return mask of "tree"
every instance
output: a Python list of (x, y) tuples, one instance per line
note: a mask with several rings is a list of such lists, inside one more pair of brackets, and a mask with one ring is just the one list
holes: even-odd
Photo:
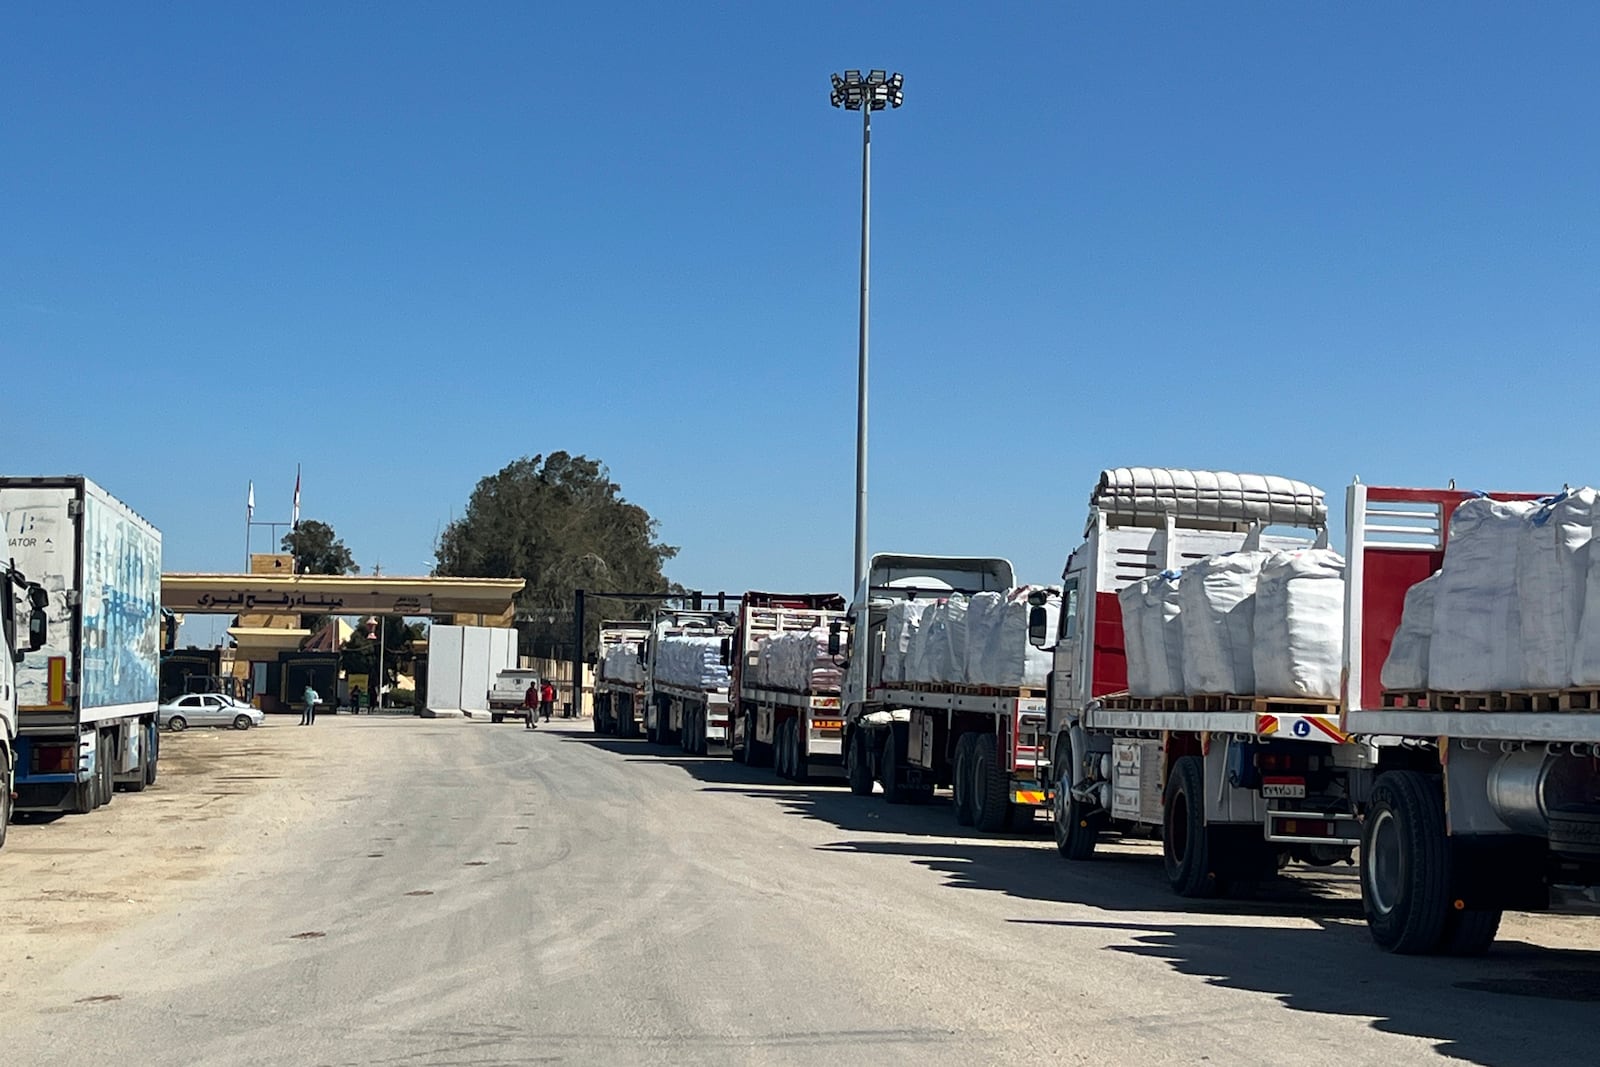
[[(569, 638), (561, 630), (563, 622), (570, 632), (574, 589), (650, 591), (667, 589), (662, 567), (678, 550), (657, 540), (658, 523), (643, 508), (627, 501), (601, 462), (559, 451), (546, 456), (522, 457), (477, 483), (462, 517), (443, 530), (437, 553), (438, 575), (462, 577), (522, 577), (527, 583), (516, 604), (531, 653), (551, 656)], [(585, 639), (586, 650), (594, 650), (600, 617), (598, 612), (590, 616)], [(650, 606), (627, 605), (612, 616), (647, 612)]]
[[(383, 648), (384, 686), (394, 687), (403, 668), (411, 667), (415, 661), (413, 643), (427, 636), (428, 630), (426, 623), (408, 623), (399, 616), (383, 616), (382, 620), (383, 632)], [(367, 638), (369, 626), (364, 618), (355, 628), (343, 645), (340, 654), (340, 666), (348, 672), (368, 675), (369, 687), (378, 684), (378, 666), (379, 640)]]
[(282, 537), (281, 548), (293, 556), (296, 573), (307, 574), (341, 575), (358, 573), (360, 568), (354, 562), (351, 552), (337, 536), (331, 526), (316, 520), (304, 520)]

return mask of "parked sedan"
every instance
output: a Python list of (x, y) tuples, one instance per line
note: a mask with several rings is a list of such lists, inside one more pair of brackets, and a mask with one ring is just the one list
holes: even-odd
[(260, 710), (222, 694), (186, 694), (158, 707), (158, 723), (175, 732), (181, 731), (191, 726), (230, 726), (243, 731), (263, 723), (265, 716)]

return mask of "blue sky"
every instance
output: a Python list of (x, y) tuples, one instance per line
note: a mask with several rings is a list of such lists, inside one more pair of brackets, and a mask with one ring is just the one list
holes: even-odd
[(682, 551), (668, 573), (693, 588), (845, 588), (851, 563), (859, 122), (827, 105), (829, 71), (882, 65), (906, 74), (906, 106), (874, 124), (872, 548), (1008, 555), (1026, 580), (1051, 580), (1080, 532), (1087, 492), (1102, 466), (1148, 464), (1267, 471), (1313, 480), (1338, 498), (1353, 474), (1369, 482), (1539, 489), (1598, 480), (1585, 400), (1600, 351), (1599, 7), (1582, 4), (986, 4), (773, 5), (231, 4), (10, 5), (0, 21), (0, 354), (8, 402), (0, 440), (8, 473), (87, 472), (164, 529), (168, 570), (231, 570), (242, 562), (245, 483), (256, 481), (259, 518), (287, 517), (296, 462), (304, 466), (303, 514), (333, 523), (366, 569), (416, 574), (478, 478), (520, 455), (564, 449), (596, 456)]

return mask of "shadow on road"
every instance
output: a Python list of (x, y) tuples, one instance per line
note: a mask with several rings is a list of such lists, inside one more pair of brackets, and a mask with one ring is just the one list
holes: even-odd
[(1600, 1063), (1593, 1034), (1600, 1021), (1600, 952), (1551, 950), (1521, 941), (1501, 940), (1485, 959), (1395, 957), (1377, 950), (1364, 927), (1354, 868), (1302, 869), (1221, 900), (1183, 900), (1170, 893), (1157, 850), (1147, 843), (1109, 846), (1087, 863), (1067, 863), (1035, 840), (1005, 840), (956, 826), (946, 799), (924, 806), (889, 806), (880, 797), (858, 798), (837, 786), (788, 785), (772, 773), (713, 757), (693, 757), (638, 741), (568, 735), (565, 740), (584, 742), (636, 761), (678, 766), (712, 791), (774, 801), (790, 814), (815, 819), (859, 837), (821, 845), (819, 851), (897, 857), (937, 872), (949, 888), (1000, 894), (1031, 905), (1065, 906), (1073, 911), (1007, 920), (1032, 929), (1040, 966), (1066, 967), (1083, 946), (1074, 933), (1102, 930), (1125, 938), (1097, 950), (1146, 957), (1215, 986), (1271, 996), (1289, 1010), (1371, 1019), (1375, 1030), (1431, 1041), (1439, 1054), (1493, 1067), (1541, 1067)]

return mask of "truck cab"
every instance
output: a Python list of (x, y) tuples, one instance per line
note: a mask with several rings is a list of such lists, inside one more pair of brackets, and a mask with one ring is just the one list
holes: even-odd
[[(0, 847), (4, 842), (11, 815), (15, 775), (18, 697), (17, 678), (18, 668), (27, 654), (39, 650), (46, 643), (48, 594), (39, 583), (30, 581), (13, 566), (7, 565), (0, 572)], [(26, 605), (27, 621), (26, 631), (19, 629), (19, 608)]]

